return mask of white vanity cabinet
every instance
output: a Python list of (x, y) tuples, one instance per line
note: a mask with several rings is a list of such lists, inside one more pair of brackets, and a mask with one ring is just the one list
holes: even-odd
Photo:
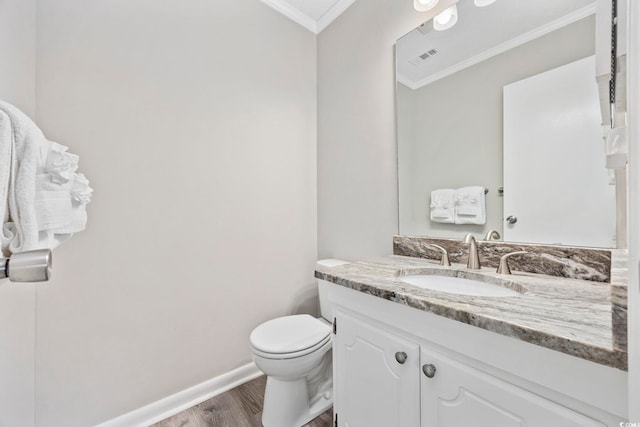
[(340, 332), (334, 338), (334, 392), (339, 401), (334, 398), (335, 411), (338, 415), (338, 426), (362, 427), (418, 426), (420, 422), (420, 377), (416, 374), (419, 369), (420, 348), (417, 344), (370, 325), (341, 312), (338, 320)]
[[(626, 411), (624, 382), (626, 373), (498, 335), (351, 290), (338, 289), (339, 296), (333, 298), (344, 303), (335, 307), (336, 329), (333, 346), (334, 380), (334, 413), (339, 427), (509, 427), (513, 426), (542, 427), (558, 426), (569, 427), (618, 426), (625, 418)], [(459, 348), (449, 343), (460, 343)]]
[[(421, 427), (456, 427), (463, 426), (486, 427), (519, 427), (523, 426), (536, 427), (558, 426), (569, 427), (604, 427), (604, 424), (542, 397), (462, 363), (423, 347), (421, 353), (422, 366), (435, 367), (435, 373), (431, 379), (424, 372), (421, 376)], [(434, 372), (432, 368), (425, 371), (430, 374)]]

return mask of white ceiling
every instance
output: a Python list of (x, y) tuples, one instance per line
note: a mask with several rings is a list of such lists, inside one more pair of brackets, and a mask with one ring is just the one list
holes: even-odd
[[(423, 25), (423, 33), (417, 28), (399, 40), (396, 47), (398, 81), (411, 88), (416, 89), (509, 49), (595, 13), (595, 0), (498, 0), (490, 6), (480, 8), (475, 6), (472, 0), (460, 0), (457, 4), (459, 18), (457, 23), (453, 28), (443, 31), (433, 31), (431, 20)], [(423, 61), (418, 57), (432, 50), (438, 51)]]
[(261, 0), (266, 4), (316, 34), (321, 32), (325, 28), (352, 4), (356, 0)]

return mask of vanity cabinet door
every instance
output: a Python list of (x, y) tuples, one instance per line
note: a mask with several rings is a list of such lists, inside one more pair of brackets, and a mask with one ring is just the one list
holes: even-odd
[(552, 426), (575, 427), (604, 427), (605, 425), (595, 420), (465, 364), (423, 347), (421, 351), (421, 427), (458, 427), (463, 426), (486, 427), (547, 427)]
[(420, 423), (420, 407), (419, 346), (415, 343), (338, 311), (336, 315), (337, 325), (333, 348), (334, 366), (334, 386), (335, 398), (334, 410), (338, 418), (338, 427), (418, 427)]

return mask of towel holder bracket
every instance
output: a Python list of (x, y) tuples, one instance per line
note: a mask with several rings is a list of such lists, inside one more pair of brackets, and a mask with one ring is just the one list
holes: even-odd
[(10, 258), (0, 258), (0, 279), (7, 278), (13, 282), (44, 282), (49, 280), (51, 275), (52, 259), (52, 253), (50, 249), (42, 249), (13, 254)]

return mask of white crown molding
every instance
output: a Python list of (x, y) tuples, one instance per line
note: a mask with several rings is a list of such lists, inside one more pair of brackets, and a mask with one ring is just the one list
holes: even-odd
[(299, 10), (293, 7), (285, 1), (277, 0), (261, 0), (261, 1), (287, 17), (310, 31), (316, 34), (318, 33), (317, 28), (317, 22), (313, 19)]
[(177, 393), (98, 425), (95, 427), (147, 427), (225, 392), (262, 375), (254, 363), (250, 363), (241, 367)]
[(338, 0), (317, 22), (317, 30), (316, 35), (322, 31), (353, 4), (356, 0)]
[(264, 3), (315, 34), (319, 34), (323, 30), (349, 7), (356, 1), (354, 0), (340, 0), (333, 4), (317, 21), (313, 18), (293, 6), (284, 0), (260, 0)]
[(468, 59), (453, 65), (439, 72), (417, 81), (413, 81), (401, 75), (398, 75), (398, 81), (410, 88), (415, 90), (469, 67), (521, 45), (556, 30), (580, 20), (596, 13), (596, 4), (594, 3), (552, 21), (544, 25), (472, 57)]

